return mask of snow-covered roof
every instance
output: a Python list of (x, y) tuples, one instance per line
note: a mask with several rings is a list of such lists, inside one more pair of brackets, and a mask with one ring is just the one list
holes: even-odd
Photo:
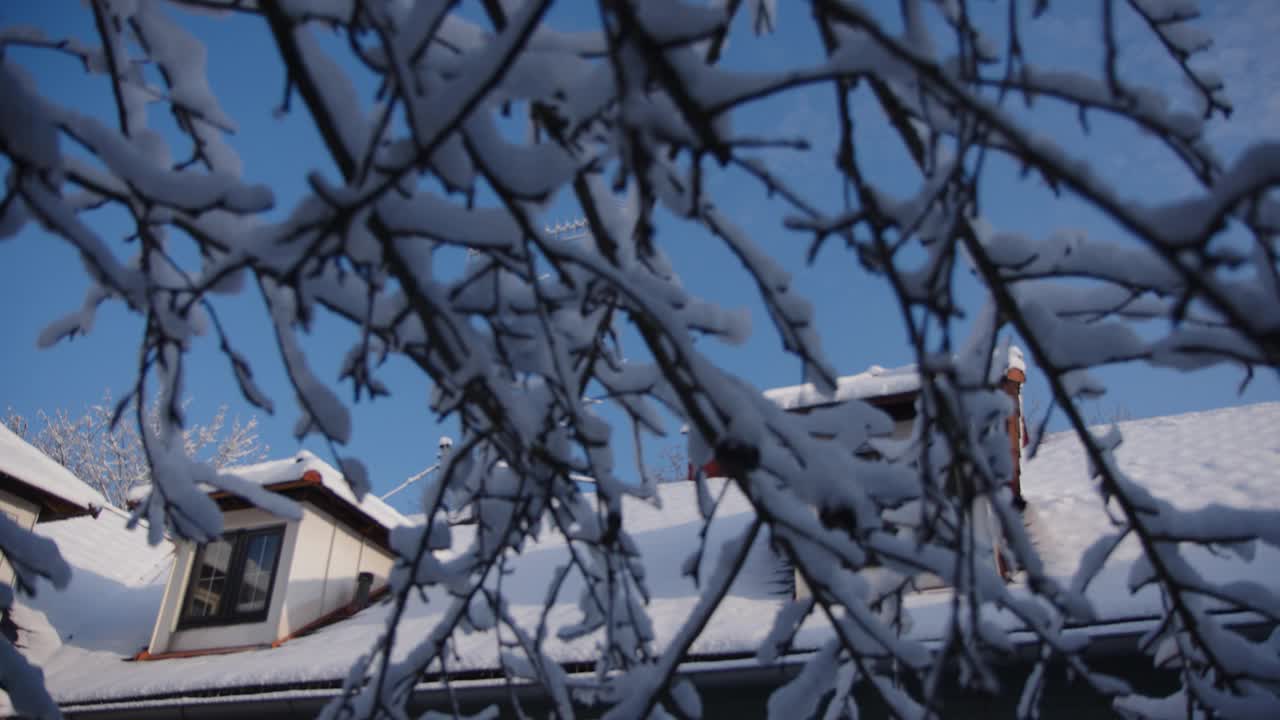
[[(838, 378), (835, 392), (831, 395), (824, 395), (811, 383), (776, 388), (764, 391), (764, 395), (784, 410), (791, 410), (853, 400), (863, 400), (914, 392), (920, 389), (919, 375), (915, 363), (888, 369), (875, 364), (861, 373)], [(997, 348), (993, 356), (992, 371), (994, 375), (993, 382), (1005, 371), (1015, 369), (1027, 372), (1023, 351), (1016, 346), (1009, 345), (1007, 349)], [(1004, 363), (1000, 362), (1000, 354), (1005, 354)]]
[[(164, 574), (142, 573), (143, 580), (102, 573), (100, 583), (118, 586), (119, 601), (83, 603), (77, 622), (96, 631), (88, 636), (63, 630), (64, 642), (42, 659), (50, 691), (60, 703), (83, 706), (167, 696), (170, 703), (186, 694), (232, 691), (264, 694), (293, 692), (300, 683), (338, 682), (381, 631), (389, 607), (378, 604), (348, 619), (274, 648), (187, 659), (123, 662), (121, 658), (144, 643), (160, 601)], [(1158, 496), (1188, 508), (1212, 502), (1251, 507), (1280, 507), (1280, 406), (1278, 402), (1120, 423), (1125, 442), (1116, 452), (1120, 467)], [(1108, 529), (1102, 502), (1087, 475), (1084, 453), (1072, 435), (1058, 434), (1047, 437), (1038, 456), (1024, 468), (1023, 491), (1030, 504), (1025, 517), (1051, 573), (1069, 580), (1081, 551)], [(644, 557), (652, 599), (648, 607), (659, 648), (669, 642), (696, 602), (696, 588), (680, 571), (683, 560), (695, 546), (700, 523), (692, 482), (658, 485), (661, 509), (637, 499), (624, 500), (624, 522)], [(691, 651), (700, 659), (756, 650), (785, 599), (778, 592), (776, 566), (762, 543)], [(1150, 588), (1132, 597), (1126, 587), (1132, 547), (1111, 560), (1088, 590), (1100, 624), (1071, 631), (1085, 635), (1142, 632), (1161, 614), (1160, 599)], [(513, 617), (535, 626), (549, 576), (565, 559), (565, 541), (547, 530), (536, 544), (526, 548), (504, 583)], [(576, 604), (581, 582), (570, 576), (549, 616), (548, 655), (562, 662), (595, 660), (598, 652), (594, 635), (568, 642), (557, 639), (555, 629), (581, 620)], [(1232, 558), (1204, 557), (1207, 575), (1224, 579), (1246, 575), (1265, 584), (1280, 585), (1280, 552), (1259, 546), (1252, 567)], [(739, 532), (752, 518), (748, 502), (730, 485), (711, 531), (703, 568), (713, 567), (723, 540)], [(939, 637), (944, 629), (951, 598), (945, 590), (907, 597), (916, 638)], [(400, 637), (426, 637), (448, 606), (443, 590), (435, 590), (426, 604), (414, 597), (403, 618)], [(489, 634), (458, 635), (451, 670), (495, 668), (495, 644)], [(77, 575), (107, 571), (91, 547), (114, 548), (105, 540), (91, 539), (68, 557)], [(830, 631), (815, 622), (806, 624), (797, 637), (797, 648), (816, 648)], [(466, 547), (474, 528), (453, 527), (453, 547)], [(261, 474), (279, 478), (279, 461), (261, 466)], [(40, 610), (54, 593), (44, 593), (27, 602)], [(126, 532), (113, 515), (105, 532)], [(164, 558), (138, 561), (163, 570)], [(144, 544), (143, 533), (134, 532), (135, 542)]]
[(101, 493), (87, 485), (67, 469), (21, 438), (0, 422), (0, 471), (40, 492), (54, 497), (88, 512), (94, 508), (102, 508), (109, 504)]
[(309, 451), (303, 450), (294, 456), (250, 465), (225, 468), (219, 472), (234, 475), (244, 480), (267, 487), (303, 480), (309, 471), (314, 471), (323, 487), (343, 502), (388, 529), (409, 524), (408, 518), (370, 492), (366, 493), (363, 499), (358, 500), (340, 471)]
[[(1280, 509), (1280, 401), (1123, 422), (1117, 424), (1124, 440), (1116, 452), (1120, 469), (1155, 495), (1186, 511), (1214, 504), (1255, 509)], [(1069, 578), (1075, 573), (1082, 550), (1100, 537), (1115, 530), (1089, 475), (1086, 455), (1077, 437), (1069, 431), (1046, 436), (1035, 458), (1024, 465), (1021, 488), (1028, 505), (1023, 516), (1050, 574)], [(1140, 553), (1135, 538), (1124, 541), (1102, 575), (1090, 585), (1090, 595), (1107, 617), (1145, 615), (1160, 612), (1160, 600), (1152, 587), (1134, 597), (1127, 592), (1129, 563)], [(1185, 551), (1207, 577), (1248, 577), (1269, 584), (1274, 592), (1280, 590), (1280, 551), (1259, 542), (1255, 559), (1249, 569), (1240, 559), (1212, 556), (1192, 548)]]

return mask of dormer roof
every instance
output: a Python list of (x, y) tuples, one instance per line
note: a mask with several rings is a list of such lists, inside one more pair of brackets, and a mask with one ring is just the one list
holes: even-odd
[(303, 450), (291, 457), (249, 465), (227, 468), (221, 471), (273, 490), (298, 482), (317, 484), (343, 503), (388, 529), (409, 524), (406, 517), (372, 493), (367, 493), (363, 499), (357, 499), (341, 472), (309, 451)]
[(42, 508), (37, 521), (53, 520), (93, 513), (109, 504), (102, 494), (85, 483), (64, 467), (0, 423), (0, 475), (10, 480), (4, 484), (5, 488), (38, 504)]
[(771, 389), (764, 392), (764, 396), (785, 410), (791, 410), (848, 401), (899, 395), (917, 391), (920, 386), (919, 376), (916, 370), (916, 365), (912, 364), (890, 369), (874, 366), (861, 373), (838, 378), (835, 392), (830, 395), (823, 394), (812, 383)]
[[(406, 517), (372, 493), (366, 493), (363, 499), (357, 498), (340, 471), (309, 451), (304, 450), (291, 457), (249, 465), (226, 468), (219, 472), (233, 475), (298, 500), (308, 500), (329, 512), (353, 529), (384, 547), (388, 547), (388, 533), (393, 528), (410, 524)], [(224, 492), (216, 492), (211, 494), (225, 510), (249, 506), (244, 500)]]
[[(410, 520), (372, 493), (367, 493), (363, 499), (357, 498), (341, 472), (311, 452), (303, 449), (293, 456), (254, 464), (224, 468), (218, 473), (231, 475), (299, 501), (309, 501), (333, 515), (347, 526), (383, 547), (388, 547), (388, 533), (393, 528), (411, 524)], [(250, 503), (235, 495), (209, 487), (203, 487), (225, 512), (250, 507)], [(131, 503), (144, 497), (150, 490), (149, 486), (138, 486), (129, 491)]]

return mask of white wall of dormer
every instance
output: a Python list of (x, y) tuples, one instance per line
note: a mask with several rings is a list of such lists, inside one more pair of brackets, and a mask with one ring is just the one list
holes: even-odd
[(295, 553), (289, 574), (290, 586), (286, 591), (279, 637), (284, 637), (323, 616), (349, 603), (354, 599), (357, 579), (359, 572), (371, 572), (374, 577), (373, 587), (377, 588), (386, 582), (394, 562), (391, 555), (359, 535), (324, 511), (308, 503), (303, 503), (303, 516), (298, 527), (298, 547), (306, 549)]

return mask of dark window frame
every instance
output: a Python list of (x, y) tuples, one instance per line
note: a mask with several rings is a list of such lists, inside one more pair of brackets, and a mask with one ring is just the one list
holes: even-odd
[[(207, 544), (198, 545), (194, 555), (177, 625), (177, 630), (263, 622), (269, 615), (274, 597), (274, 588), (283, 552), (286, 525), (277, 525), (237, 530), (225, 533), (221, 539), (232, 545), (231, 556), (226, 576), (226, 584), (217, 613), (205, 616), (191, 616), (191, 603)], [(249, 612), (237, 612), (235, 608), (243, 580), (248, 548), (252, 538), (275, 535), (278, 539), (266, 596), (262, 609)]]

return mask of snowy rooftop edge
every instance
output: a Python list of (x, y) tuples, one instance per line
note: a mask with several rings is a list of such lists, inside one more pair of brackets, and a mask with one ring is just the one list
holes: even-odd
[(0, 423), (0, 471), (32, 487), (57, 497), (87, 511), (93, 508), (102, 508), (109, 504), (102, 494), (85, 483), (70, 471)]
[[(388, 529), (412, 524), (408, 518), (369, 491), (361, 501), (357, 499), (341, 472), (308, 450), (302, 450), (294, 455), (253, 464), (222, 468), (217, 472), (221, 475), (231, 475), (248, 482), (266, 487), (279, 484), (301, 480), (306, 472), (313, 470), (319, 475), (321, 484), (346, 504)], [(132, 488), (129, 493), (130, 501), (140, 501), (150, 490), (149, 484)], [(201, 490), (212, 492), (216, 489), (202, 485)]]
[(783, 409), (788, 410), (858, 399), (865, 399), (916, 391), (921, 384), (914, 363), (896, 368), (887, 369), (877, 365), (872, 366), (864, 372), (838, 378), (835, 392), (829, 395), (824, 394), (812, 383), (775, 388), (764, 391), (763, 395)]
[(224, 468), (220, 473), (233, 475), (243, 480), (264, 486), (301, 479), (308, 470), (315, 470), (320, 477), (322, 485), (344, 502), (389, 529), (410, 524), (409, 519), (371, 492), (366, 493), (363, 499), (357, 499), (342, 473), (331, 465), (308, 450), (303, 450), (290, 457), (249, 465)]
[(222, 474), (235, 475), (240, 479), (263, 486), (272, 486), (277, 483), (285, 483), (300, 479), (307, 470), (315, 470), (320, 476), (320, 483), (341, 500), (366, 515), (384, 528), (391, 529), (410, 524), (410, 520), (371, 492), (366, 492), (363, 500), (357, 500), (356, 495), (338, 469), (322, 460), (309, 450), (302, 450), (296, 455), (276, 460), (270, 460), (251, 465), (240, 465), (220, 470)]
[[(887, 369), (878, 365), (873, 365), (863, 372), (837, 378), (836, 390), (830, 395), (823, 394), (811, 383), (773, 388), (764, 391), (763, 395), (783, 409), (790, 410), (853, 400), (862, 400), (919, 391), (920, 381), (916, 363), (901, 366)], [(994, 362), (992, 367), (993, 373), (1016, 369), (1026, 373), (1026, 363), (1022, 350), (1016, 346), (1008, 346), (1005, 363)], [(998, 358), (1002, 351), (997, 347), (992, 356)]]

